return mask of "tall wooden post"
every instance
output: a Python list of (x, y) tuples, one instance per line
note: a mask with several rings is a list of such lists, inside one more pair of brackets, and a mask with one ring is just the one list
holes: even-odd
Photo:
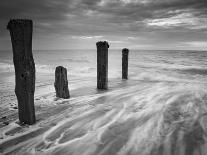
[(11, 39), (13, 51), (13, 59), (15, 70), (15, 78), (16, 84), (15, 89), (15, 93), (17, 97), (18, 103), (19, 119), (21, 123), (29, 124), (30, 125), (35, 123), (36, 122), (35, 113), (34, 103), (35, 81), (35, 64), (33, 59), (32, 48), (32, 42), (33, 24), (32, 20), (13, 19), (15, 20), (10, 20), (7, 26), (7, 28), (10, 32)]
[(67, 99), (70, 98), (68, 86), (67, 73), (67, 69), (61, 66), (57, 66), (59, 67), (56, 67), (55, 74), (55, 82), (54, 84), (56, 92), (56, 97)]
[(125, 47), (122, 51), (122, 79), (128, 79), (128, 56), (129, 50), (126, 48)]
[(108, 42), (104, 41), (101, 41), (96, 43), (97, 49), (97, 89), (108, 89), (108, 50), (109, 46)]

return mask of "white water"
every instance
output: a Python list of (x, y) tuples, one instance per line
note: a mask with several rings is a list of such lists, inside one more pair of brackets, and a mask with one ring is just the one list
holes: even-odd
[[(48, 59), (46, 63), (38, 62), (38, 65), (48, 65), (52, 70), (57, 63), (61, 63), (69, 68), (69, 87), (72, 98), (68, 100), (60, 100), (54, 101), (53, 74), (43, 74), (37, 70), (39, 76), (38, 81), (38, 86), (36, 90), (36, 95), (40, 99), (35, 103), (44, 106), (51, 106), (51, 108), (65, 106), (63, 110), (39, 122), (35, 125), (30, 127), (24, 132), (17, 133), (12, 136), (6, 136), (0, 143), (0, 148), (6, 153), (10, 154), (14, 153), (19, 154), (48, 154), (89, 155), (174, 155), (205, 155), (207, 151), (206, 137), (207, 131), (207, 78), (206, 63), (207, 52), (175, 51), (137, 51), (130, 52), (129, 67), (129, 80), (125, 81), (121, 80), (121, 52), (114, 51), (109, 54), (109, 90), (102, 92), (96, 90), (96, 52), (83, 52), (82, 55), (81, 59), (76, 59), (81, 55), (69, 53), (65, 55), (67, 61), (58, 61), (53, 57)], [(37, 131), (37, 135), (34, 137), (32, 131)], [(41, 98), (41, 94), (48, 94), (48, 95)], [(36, 54), (36, 60), (38, 55), (44, 54)], [(2, 93), (6, 90), (2, 88)]]

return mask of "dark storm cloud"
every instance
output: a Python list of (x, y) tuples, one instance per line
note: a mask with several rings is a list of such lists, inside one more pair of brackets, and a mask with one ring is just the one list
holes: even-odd
[(57, 1), (53, 0), (34, 0), (36, 1), (28, 0), (17, 0), (15, 1), (11, 0), (7, 0), (5, 1), (1, 1), (0, 5), (1, 9), (1, 16), (0, 14), (1, 19), (8, 19), (9, 16), (10, 18), (17, 17), (22, 17), (20, 16), (29, 17), (34, 17), (38, 19), (46, 19), (50, 20), (57, 19), (55, 20), (62, 19), (64, 15), (64, 14), (68, 12), (69, 11), (69, 7), (66, 5), (64, 4), (68, 3), (68, 0)]
[(35, 34), (41, 37), (53, 35), (62, 37), (67, 36), (71, 36), (72, 39), (76, 39), (80, 36), (79, 38), (90, 39), (94, 36), (94, 38), (110, 35), (119, 37), (128, 35), (132, 37), (141, 36), (143, 38), (150, 40), (152, 35), (157, 37), (157, 41), (168, 40), (167, 36), (172, 34), (175, 35), (178, 33), (183, 32), (182, 41), (188, 33), (193, 31), (197, 40), (199, 35), (203, 39), (207, 39), (199, 33), (207, 30), (207, 0), (129, 0), (55, 0), (2, 0), (0, 3), (0, 30), (1, 28), (0, 34), (2, 39), (5, 35), (6, 29), (5, 28), (7, 23), (10, 18), (28, 18), (33, 19), (35, 28)]
[[(129, 25), (135, 21), (141, 21), (145, 19), (150, 19), (173, 16), (177, 12), (169, 14), (168, 11), (180, 10), (189, 9), (194, 12), (199, 16), (206, 15), (207, 11), (207, 1), (203, 0), (182, 0), (184, 1), (176, 0), (146, 0), (134, 1), (125, 0), (127, 1), (109, 0), (100, 0), (96, 1), (92, 0), (34, 0), (36, 1), (28, 0), (5, 0), (0, 3), (1, 12), (0, 10), (0, 16), (1, 20), (7, 20), (10, 18), (22, 17), (25, 18), (31, 18), (34, 20), (45, 22), (61, 22), (67, 19), (67, 15), (72, 15), (77, 16), (78, 20), (85, 19), (90, 19), (96, 16), (100, 15), (106, 23), (126, 23), (130, 22)], [(96, 20), (94, 23), (98, 23)]]

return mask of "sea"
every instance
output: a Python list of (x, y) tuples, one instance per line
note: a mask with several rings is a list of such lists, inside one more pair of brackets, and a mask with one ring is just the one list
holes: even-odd
[[(35, 104), (42, 104), (38, 108), (41, 112), (41, 106), (45, 107), (67, 105), (61, 113), (56, 113), (45, 118), (49, 122), (55, 122), (54, 125), (48, 125), (46, 130), (29, 139), (18, 138), (33, 131), (34, 127), (29, 127), (26, 132), (20, 132), (8, 136), (2, 131), (2, 141), (0, 138), (0, 149), (3, 153), (30, 154), (54, 154), (83, 155), (193, 155), (207, 155), (207, 51), (195, 51), (191, 50), (187, 51), (171, 50), (129, 50), (128, 80), (122, 80), (122, 54), (121, 50), (113, 50), (109, 49), (108, 62), (108, 90), (102, 91), (96, 89), (97, 65), (97, 53), (96, 49), (86, 50), (69, 50), (34, 50), (33, 53), (36, 69), (36, 73)], [(14, 95), (15, 83), (15, 77), (12, 51), (0, 51), (0, 112), (2, 116), (9, 110), (14, 111), (18, 108), (15, 93)], [(67, 68), (68, 80), (69, 88), (71, 99), (59, 100), (55, 98), (55, 90), (54, 85), (55, 69), (58, 65)], [(6, 145), (8, 141), (16, 140), (20, 140), (17, 145)], [(39, 129), (42, 126), (38, 124), (35, 129)]]

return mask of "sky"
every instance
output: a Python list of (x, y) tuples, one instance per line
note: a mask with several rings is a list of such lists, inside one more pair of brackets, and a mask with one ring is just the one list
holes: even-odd
[(33, 20), (33, 49), (39, 50), (64, 49), (92, 49), (96, 48), (96, 42), (107, 40), (111, 49), (116, 49), (127, 48), (131, 49), (160, 50), (207, 50), (207, 0), (0, 0), (0, 50), (11, 49), (11, 42), (9, 32), (5, 27), (10, 19), (20, 18)]

